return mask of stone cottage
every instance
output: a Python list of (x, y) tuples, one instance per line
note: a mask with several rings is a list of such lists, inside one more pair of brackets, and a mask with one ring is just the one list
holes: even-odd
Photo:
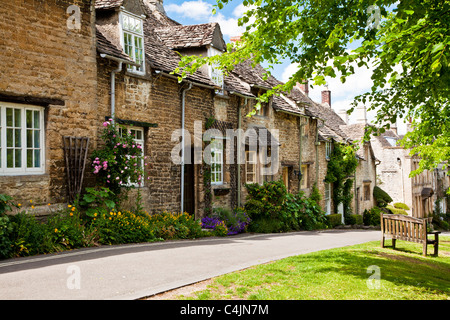
[[(25, 0), (19, 2), (15, 1), (3, 2), (0, 8), (1, 51), (0, 58), (0, 192), (11, 195), (24, 206), (44, 204), (47, 212), (49, 204), (64, 202), (67, 198), (67, 187), (65, 175), (65, 162), (63, 144), (63, 136), (83, 136), (95, 141), (100, 114), (97, 109), (97, 69), (95, 35), (95, 14), (93, 1), (88, 0), (66, 1), (39, 1)], [(89, 144), (89, 151), (92, 151), (93, 144)]]

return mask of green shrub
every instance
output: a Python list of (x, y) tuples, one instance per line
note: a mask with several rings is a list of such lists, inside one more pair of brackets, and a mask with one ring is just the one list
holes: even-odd
[(12, 197), (4, 194), (0, 194), (0, 216), (4, 215), (7, 211), (11, 211), (12, 209), (12, 207), (17, 207), (17, 206), (14, 202)]
[(20, 212), (17, 214), (10, 217), (13, 227), (13, 231), (11, 235), (12, 247), (11, 256), (24, 256), (49, 253), (52, 252), (53, 247), (46, 224), (40, 223), (34, 215), (24, 212)]
[(74, 207), (64, 210), (62, 210), (53, 215), (49, 218), (46, 226), (48, 231), (49, 239), (54, 248), (55, 251), (69, 250), (77, 248), (86, 247), (93, 245), (94, 235), (94, 230), (86, 227), (86, 223), (80, 216), (80, 212)]
[(339, 225), (342, 225), (342, 215), (340, 214), (331, 214), (326, 216), (328, 225), (332, 228), (333, 228)]
[(407, 205), (403, 203), (397, 202), (398, 203), (394, 203), (393, 206), (398, 209), (409, 210), (411, 209), (407, 206)]
[(403, 209), (396, 208), (391, 205), (387, 205), (386, 208), (387, 209), (393, 214), (397, 214), (408, 215), (408, 213)]
[(367, 226), (379, 226), (381, 223), (381, 212), (382, 210), (378, 207), (374, 207), (369, 210), (366, 209), (363, 214), (363, 224)]
[(379, 187), (377, 186), (375, 186), (373, 190), (373, 195), (378, 207), (386, 207), (386, 205), (393, 201), (389, 194), (387, 193)]
[(361, 215), (355, 214), (351, 214), (346, 216), (345, 217), (345, 223), (348, 225), (362, 225), (363, 223), (363, 216)]
[(12, 248), (11, 235), (13, 229), (12, 225), (8, 216), (0, 216), (0, 259), (2, 259), (10, 257)]

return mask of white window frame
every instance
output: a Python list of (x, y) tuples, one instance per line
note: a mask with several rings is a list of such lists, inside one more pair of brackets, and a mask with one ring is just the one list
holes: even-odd
[[(31, 105), (0, 102), (0, 176), (27, 175), (41, 174), (45, 173), (45, 154), (46, 150), (45, 145), (45, 135), (44, 112), (44, 108)], [(7, 168), (7, 150), (12, 149), (21, 150), (20, 160), (21, 159), (20, 167)], [(16, 147), (8, 147), (7, 138), (7, 128), (20, 130), (20, 146)], [(17, 127), (13, 122), (13, 126), (7, 126), (6, 110), (9, 109), (20, 110), (20, 123)], [(27, 154), (29, 150), (32, 152), (32, 156), (34, 161), (35, 151), (33, 150), (40, 150), (39, 155), (39, 167), (27, 167)], [(27, 128), (27, 111), (32, 111), (32, 126), (34, 123), (34, 113), (38, 111), (39, 127), (37, 128)], [(28, 131), (32, 131), (32, 146), (28, 148), (27, 141), (27, 135)], [(39, 147), (34, 146), (36, 130), (38, 133)]]
[(332, 142), (328, 142), (328, 140), (325, 144), (325, 155), (327, 160), (329, 160), (331, 156), (332, 150)]
[[(218, 68), (218, 65), (214, 64), (213, 65), (209, 65), (208, 72), (209, 72), (209, 76), (214, 83), (220, 87), (222, 91), (223, 90), (224, 84), (224, 80), (223, 71)], [(211, 47), (209, 47), (207, 53), (209, 58), (210, 57), (217, 55), (221, 55), (222, 53), (221, 51), (215, 48)]]
[[(121, 126), (124, 128), (119, 128), (119, 134), (123, 135), (122, 134), (121, 130), (125, 129), (129, 131), (133, 130), (137, 132), (141, 132), (141, 139), (137, 139), (136, 137), (133, 139), (135, 143), (141, 145), (142, 149), (141, 148), (142, 152), (143, 157), (142, 157), (140, 165), (141, 165), (141, 168), (144, 168), (145, 144), (145, 138), (144, 134), (145, 132), (143, 127), (127, 126)], [(143, 187), (145, 183), (144, 175), (143, 174), (140, 185), (138, 182), (134, 182), (128, 181), (126, 185), (127, 186), (139, 187)]]
[[(257, 172), (258, 172), (257, 168), (258, 164), (257, 157), (257, 152), (255, 151), (246, 151), (245, 171), (246, 179), (245, 179), (247, 184), (256, 183), (258, 183), (258, 179)], [(253, 165), (254, 171), (249, 171), (249, 165)], [(253, 180), (249, 179), (249, 175), (253, 175)]]
[[(140, 75), (145, 75), (145, 55), (144, 34), (143, 17), (122, 10), (119, 15), (120, 37), (121, 45), (125, 53), (130, 56), (133, 61), (141, 64), (139, 67), (130, 65), (127, 65), (127, 70), (132, 73)], [(136, 39), (141, 39), (142, 47), (142, 61), (137, 61), (136, 54)], [(128, 19), (132, 19), (134, 21), (139, 23), (138, 30), (132, 30), (124, 26), (124, 22)], [(125, 33), (131, 37), (131, 52), (127, 53), (125, 41)]]
[(223, 169), (224, 165), (223, 156), (223, 145), (224, 141), (221, 139), (211, 139), (211, 156), (212, 154), (211, 161), (211, 185), (219, 185), (223, 184)]

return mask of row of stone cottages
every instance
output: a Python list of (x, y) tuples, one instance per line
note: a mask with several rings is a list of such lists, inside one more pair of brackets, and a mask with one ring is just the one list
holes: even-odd
[[(98, 146), (104, 120), (114, 115), (117, 122), (132, 127), (149, 160), (149, 180), (140, 188), (146, 210), (152, 212), (183, 210), (202, 218), (212, 207), (235, 207), (244, 204), (246, 193), (245, 184), (281, 178), (290, 192), (294, 193), (301, 189), (308, 195), (315, 183), (323, 195), (321, 205), (328, 214), (334, 212), (331, 185), (324, 183), (329, 155), (334, 141), (344, 142), (351, 140), (347, 131), (355, 133), (355, 127), (349, 126), (332, 110), (330, 92), (324, 91), (322, 104), (309, 99), (307, 86), (295, 87), (289, 95), (276, 96), (252, 117), (246, 117), (259, 95), (280, 82), (272, 77), (263, 81), (261, 66), (252, 67), (250, 63), (242, 63), (225, 77), (213, 68), (206, 66), (180, 83), (171, 72), (178, 66), (179, 54), (220, 54), (226, 47), (218, 23), (183, 26), (167, 17), (161, 1), (149, 0), (71, 0), (38, 2), (31, 0), (18, 2), (6, 2), (0, 8), (0, 27), (2, 31), (0, 57), (0, 192), (10, 195), (25, 205), (34, 205), (35, 214), (46, 214), (49, 208), (68, 202), (68, 173), (63, 140), (69, 137), (89, 137), (88, 155)], [(205, 168), (204, 163), (174, 163), (170, 157), (175, 144), (171, 134), (182, 127), (193, 135), (195, 122), (200, 121), (203, 132), (209, 119), (214, 119), (210, 126), (221, 131), (253, 128), (257, 135), (267, 128), (268, 136), (279, 146), (278, 169), (270, 175), (261, 175), (265, 164), (261, 162), (258, 153), (245, 144), (245, 161), (239, 165), (231, 163), (227, 157), (236, 157), (236, 151), (230, 156), (217, 147), (214, 153), (211, 181), (204, 180)], [(353, 212), (361, 214), (365, 209), (373, 206), (372, 190), (376, 182), (375, 160), (369, 143), (358, 151), (359, 162), (354, 188)], [(94, 178), (87, 162), (83, 187), (93, 185)], [(236, 144), (232, 139), (222, 139), (219, 145)], [(271, 133), (276, 130), (280, 133), (275, 137)]]

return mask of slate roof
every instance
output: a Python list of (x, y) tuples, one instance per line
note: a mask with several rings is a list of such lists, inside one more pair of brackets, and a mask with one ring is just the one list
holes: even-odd
[(219, 24), (215, 22), (216, 23), (210, 23), (194, 25), (175, 25), (156, 28), (155, 31), (158, 35), (159, 39), (168, 47), (171, 49), (178, 49), (185, 48), (200, 47), (212, 44), (214, 33), (216, 28), (220, 28)]

